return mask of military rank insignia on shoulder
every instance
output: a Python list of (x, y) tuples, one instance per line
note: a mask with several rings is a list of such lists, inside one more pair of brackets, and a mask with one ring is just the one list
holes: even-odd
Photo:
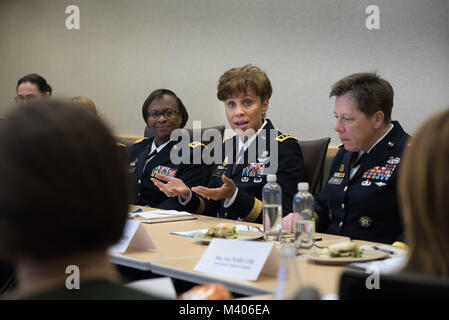
[(298, 139), (297, 137), (296, 139), (296, 137), (285, 134), (282, 134), (277, 137), (276, 138), (275, 140), (279, 142), (283, 142), (289, 139), (299, 140)]
[(134, 141), (134, 144), (138, 144), (148, 139), (147, 137), (142, 137), (144, 138), (140, 138)]
[(189, 147), (194, 148), (196, 148), (200, 146), (206, 147), (206, 145), (201, 143), (198, 141), (194, 141), (190, 143), (189, 146)]

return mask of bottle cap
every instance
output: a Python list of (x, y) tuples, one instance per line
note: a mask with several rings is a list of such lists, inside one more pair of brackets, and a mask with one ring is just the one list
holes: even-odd
[(270, 182), (276, 182), (277, 180), (277, 178), (275, 174), (268, 174), (267, 177), (267, 181)]
[(306, 182), (301, 182), (299, 183), (298, 184), (298, 191), (308, 191), (309, 189), (309, 184)]

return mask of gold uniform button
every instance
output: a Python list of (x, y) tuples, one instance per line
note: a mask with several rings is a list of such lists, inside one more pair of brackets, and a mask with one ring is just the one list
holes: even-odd
[(344, 209), (345, 207), (344, 203), (342, 203), (341, 208)]
[(348, 188), (348, 186), (345, 186), (344, 188), (344, 192), (346, 192)]
[(340, 229), (343, 225), (343, 222), (340, 222), (339, 225)]
[(141, 184), (141, 180), (139, 178), (138, 183), (139, 184)]

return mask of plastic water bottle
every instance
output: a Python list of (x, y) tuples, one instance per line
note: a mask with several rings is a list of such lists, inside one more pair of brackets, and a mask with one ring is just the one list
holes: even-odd
[(301, 182), (303, 183), (298, 183), (298, 192), (295, 196), (293, 202), (293, 212), (297, 215), (294, 219), (294, 223), (295, 245), (298, 251), (301, 249), (308, 249), (312, 248), (314, 242), (315, 230), (314, 214), (313, 213), (314, 197), (309, 191), (309, 187), (308, 183)]
[(277, 284), (275, 294), (275, 300), (290, 300), (295, 298), (299, 291), (300, 285), (299, 273), (298, 266), (296, 260), (296, 251), (294, 243), (281, 243), (281, 250), (280, 261), (277, 278)]
[(282, 193), (280, 185), (276, 181), (276, 175), (270, 173), (267, 177), (267, 183), (264, 185), (262, 195), (263, 207), (262, 212), (263, 216), (264, 236), (265, 241), (279, 241), (281, 236), (282, 228)]

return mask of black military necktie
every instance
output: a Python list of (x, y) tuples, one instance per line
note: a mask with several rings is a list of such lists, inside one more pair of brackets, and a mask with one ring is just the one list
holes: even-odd
[(235, 172), (238, 165), (238, 162), (240, 158), (244, 156), (244, 147), (242, 147), (239, 152), (236, 158), (235, 157), (235, 161), (232, 168), (232, 174), (234, 174), (234, 172)]
[(142, 173), (143, 172), (145, 172), (146, 167), (149, 162), (153, 157), (157, 155), (158, 152), (156, 148), (153, 152), (152, 152), (147, 156), (146, 157), (145, 163), (143, 169)]
[(359, 153), (354, 152), (351, 163), (351, 168), (353, 168), (357, 166), (362, 162), (364, 158), (367, 153), (365, 152), (359, 157), (358, 158)]

